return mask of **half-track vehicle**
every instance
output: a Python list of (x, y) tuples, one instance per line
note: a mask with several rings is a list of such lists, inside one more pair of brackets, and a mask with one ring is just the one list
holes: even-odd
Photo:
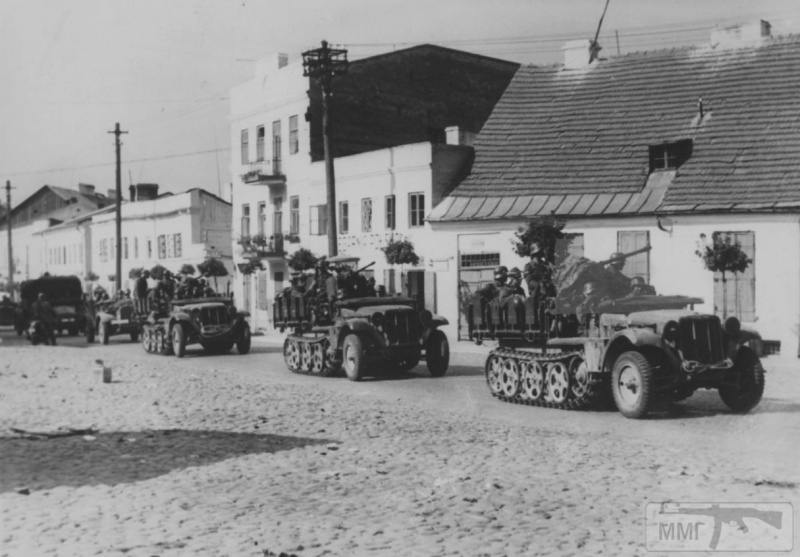
[(251, 331), (246, 318), (250, 313), (237, 310), (231, 298), (223, 296), (201, 298), (175, 299), (168, 302), (168, 311), (153, 310), (142, 324), (141, 342), (147, 352), (174, 355), (180, 358), (184, 356), (188, 345), (199, 343), (207, 353), (217, 354), (226, 353), (235, 345), (239, 354), (247, 354), (251, 347)]
[[(703, 300), (687, 296), (657, 295), (651, 286), (638, 283), (626, 294), (620, 296), (618, 275), (607, 269), (606, 264), (613, 261), (593, 262), (583, 258), (570, 257), (551, 274), (555, 293), (535, 305), (531, 298), (518, 295), (499, 296), (489, 299), (476, 293), (471, 299), (466, 316), (471, 338), (478, 343), (489, 339), (497, 341), (497, 347), (491, 351), (485, 363), (487, 385), (492, 395), (507, 402), (567, 409), (582, 409), (613, 401), (619, 411), (628, 418), (641, 418), (665, 403), (686, 398), (698, 389), (717, 389), (723, 402), (734, 412), (745, 413), (758, 405), (764, 390), (764, 371), (760, 361), (762, 342), (758, 332), (744, 328), (736, 317), (729, 317), (723, 323), (718, 316), (698, 313), (691, 308)], [(622, 259), (642, 250), (616, 258)]]
[(109, 300), (99, 303), (93, 301), (87, 302), (86, 336), (87, 342), (92, 343), (97, 338), (103, 344), (108, 344), (111, 336), (118, 335), (128, 335), (131, 341), (137, 342), (141, 332), (143, 323), (147, 317), (146, 313), (136, 310), (135, 301), (129, 298), (124, 298), (117, 300)]
[(290, 330), (284, 343), (283, 352), (286, 365), (292, 372), (322, 376), (333, 376), (342, 370), (350, 380), (358, 381), (377, 368), (395, 371), (410, 371), (424, 358), (431, 376), (438, 377), (445, 375), (449, 365), (449, 346), (446, 336), (438, 327), (447, 324), (447, 320), (419, 307), (415, 299), (403, 296), (378, 296), (360, 272), (372, 265), (356, 269), (357, 258), (334, 257), (327, 262), (338, 267), (337, 276), (329, 274), (325, 266), (318, 270), (309, 287), (304, 277), (298, 277), (300, 281), (276, 296), (273, 314), (274, 324), (281, 331)]
[(28, 329), (32, 316), (32, 309), (39, 293), (44, 293), (56, 316), (56, 323), (52, 326), (57, 333), (75, 335), (84, 330), (85, 324), (85, 315), (81, 280), (76, 276), (44, 276), (40, 278), (24, 281), (20, 286), (20, 302), (16, 308), (15, 323), (15, 330), (19, 336)]

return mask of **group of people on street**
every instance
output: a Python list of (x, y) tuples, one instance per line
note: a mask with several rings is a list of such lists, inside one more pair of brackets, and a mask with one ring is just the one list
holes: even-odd
[(316, 263), (313, 274), (299, 271), (292, 274), (291, 285), (286, 293), (294, 298), (301, 297), (306, 299), (332, 301), (338, 299), (346, 299), (360, 297), (373, 297), (381, 294), (385, 295), (385, 287), (376, 287), (374, 277), (366, 277), (348, 265), (344, 264), (331, 266), (327, 259), (323, 258)]

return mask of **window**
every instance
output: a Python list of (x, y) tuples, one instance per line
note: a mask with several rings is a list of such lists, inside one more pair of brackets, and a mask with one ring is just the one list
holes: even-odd
[[(624, 254), (632, 252), (645, 247), (649, 245), (649, 231), (619, 231), (617, 234), (617, 251)], [(645, 280), (646, 285), (650, 283), (649, 268), (649, 252), (645, 252), (626, 258), (622, 269), (622, 273), (631, 278), (638, 276)]]
[(372, 198), (362, 198), (361, 203), (361, 228), (362, 232), (372, 232)]
[(160, 235), (157, 237), (158, 249), (158, 259), (167, 259), (167, 248), (166, 235)]
[(258, 202), (258, 212), (257, 219), (258, 217), (257, 226), (258, 234), (264, 236), (266, 233), (266, 202)]
[(250, 204), (242, 204), (241, 231), (241, 236), (250, 236)]
[(277, 120), (272, 123), (272, 147), (273, 169), (273, 174), (280, 174), (281, 170), (281, 120)]
[(389, 195), (385, 197), (385, 228), (388, 230), (394, 230), (396, 226), (396, 199), (395, 195)]
[(409, 193), (409, 227), (418, 227), (424, 225), (424, 212), (425, 198), (424, 193)]
[(724, 284), (721, 272), (714, 273), (714, 297), (715, 313), (722, 315), (727, 312), (727, 316), (735, 315), (742, 321), (751, 322), (755, 320), (755, 234), (751, 231), (741, 231), (729, 232), (714, 232), (714, 236), (723, 239), (727, 237), (733, 242), (738, 243), (751, 262), (743, 273), (726, 273)]
[(123, 259), (127, 260), (129, 256), (128, 247), (128, 238), (123, 236), (122, 241), (122, 245)]
[(249, 164), (249, 135), (247, 129), (243, 129), (241, 132), (241, 164)]
[(339, 213), (338, 217), (339, 223), (339, 234), (347, 234), (349, 230), (349, 207), (348, 202), (344, 201), (339, 202)]
[(299, 234), (299, 225), (300, 221), (299, 208), (299, 196), (290, 196), (290, 234)]
[(273, 234), (278, 235), (282, 234), (283, 230), (282, 221), (282, 210), (283, 198), (280, 196), (275, 196), (273, 200), (274, 211), (273, 214)]
[(182, 240), (181, 233), (177, 233), (172, 235), (173, 249), (173, 255), (176, 259), (182, 257)]
[[(108, 250), (107, 239), (101, 239), (99, 243), (99, 258), (101, 262), (108, 262)], [(51, 259), (52, 261), (52, 256)]]
[(264, 160), (265, 148), (265, 128), (262, 124), (262, 126), (258, 126), (256, 130), (257, 134), (256, 155), (256, 161), (260, 162)]
[(493, 268), (500, 265), (500, 253), (478, 253), (476, 254), (461, 254), (460, 259), (460, 264), (461, 268), (488, 267)]
[(152, 260), (153, 256), (153, 251), (152, 240), (148, 239), (147, 242), (147, 258), (148, 260)]
[(323, 204), (310, 207), (310, 229), (309, 233), (312, 235), (325, 235), (327, 232), (327, 206)]
[(289, 153), (294, 154), (298, 153), (299, 149), (298, 122), (298, 116), (294, 115), (289, 117)]
[(650, 171), (676, 169), (688, 160), (692, 153), (693, 142), (689, 139), (670, 143), (666, 143), (658, 145), (651, 145), (649, 149)]

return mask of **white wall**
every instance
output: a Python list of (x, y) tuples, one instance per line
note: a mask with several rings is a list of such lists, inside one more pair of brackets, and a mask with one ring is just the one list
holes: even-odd
[[(589, 219), (569, 221), (564, 232), (584, 233), (585, 257), (597, 260), (605, 259), (617, 249), (617, 232), (623, 230), (648, 230), (652, 248), (650, 255), (651, 282), (659, 294), (681, 294), (702, 297), (706, 302), (695, 307), (698, 311), (713, 312), (714, 289), (713, 274), (704, 268), (703, 263), (695, 254), (701, 233), (709, 237), (716, 231), (752, 231), (755, 235), (756, 320), (749, 324), (756, 328), (764, 338), (778, 340), (782, 342), (782, 356), (793, 358), (798, 354), (798, 325), (800, 321), (800, 219), (795, 215), (767, 215), (711, 216), (675, 216), (661, 224), (671, 233), (660, 230), (655, 218), (613, 219)], [(514, 231), (525, 223), (520, 221), (501, 223), (438, 223), (435, 230), (436, 242), (443, 258), (447, 253), (452, 264), (447, 270), (439, 273), (440, 297), (440, 312), (453, 322), (457, 321), (458, 309), (457, 289), (458, 283), (457, 257), (462, 253), (499, 252), (502, 265), (521, 267), (525, 262), (513, 253)], [(451, 326), (449, 333), (455, 335), (455, 328)]]

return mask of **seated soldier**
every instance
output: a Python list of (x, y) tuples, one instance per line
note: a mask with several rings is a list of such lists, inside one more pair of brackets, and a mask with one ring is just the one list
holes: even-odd
[(656, 293), (654, 287), (651, 285), (647, 284), (641, 276), (635, 276), (631, 278), (630, 287), (629, 297), (635, 296), (650, 295), (655, 295)]
[(631, 285), (631, 279), (622, 272), (625, 262), (624, 255), (619, 252), (611, 253), (610, 260), (605, 266), (606, 274), (605, 289), (609, 297), (613, 299), (621, 298), (626, 296), (630, 293)]
[(495, 269), (494, 276), (494, 282), (488, 283), (476, 291), (476, 294), (486, 301), (492, 300), (500, 295), (501, 288), (505, 287), (508, 277), (508, 269), (504, 266), (499, 266)]

